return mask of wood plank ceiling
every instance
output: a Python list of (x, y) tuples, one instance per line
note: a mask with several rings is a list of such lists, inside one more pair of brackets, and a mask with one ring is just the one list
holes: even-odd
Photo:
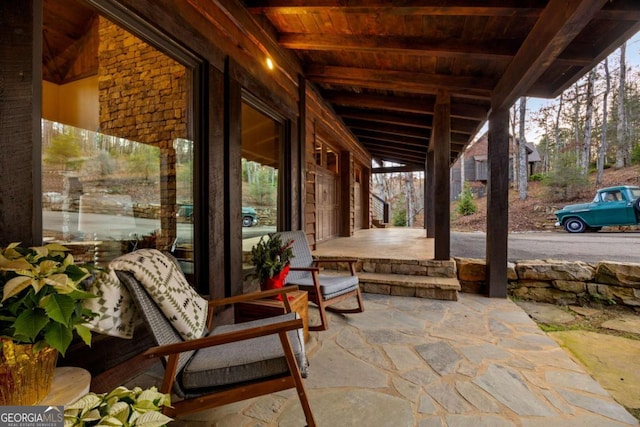
[(260, 24), (276, 35), (279, 45), (295, 52), (302, 62), (307, 80), (313, 83), (375, 160), (405, 165), (407, 170), (423, 170), (431, 134), (437, 90), (448, 91), (451, 97), (451, 163), (455, 160), (485, 122), (492, 108), (508, 108), (521, 96), (556, 97), (640, 29), (640, 0), (286, 0), (245, 0), (244, 4)]

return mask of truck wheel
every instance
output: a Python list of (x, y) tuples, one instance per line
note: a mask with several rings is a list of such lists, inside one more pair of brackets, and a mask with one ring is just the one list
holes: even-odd
[(565, 221), (564, 226), (565, 230), (570, 233), (582, 233), (586, 231), (587, 227), (586, 225), (581, 219), (577, 218), (570, 218)]
[(640, 197), (634, 201), (634, 207), (637, 213), (640, 214)]
[(247, 216), (244, 216), (242, 222), (243, 227), (250, 227), (253, 225), (253, 221), (251, 217)]

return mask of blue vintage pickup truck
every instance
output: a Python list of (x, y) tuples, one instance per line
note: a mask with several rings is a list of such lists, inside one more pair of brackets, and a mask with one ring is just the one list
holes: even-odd
[(568, 205), (555, 213), (558, 220), (555, 226), (561, 226), (570, 233), (581, 233), (587, 231), (598, 231), (605, 226), (632, 225), (640, 224), (640, 187), (634, 186), (617, 186), (598, 189), (592, 203)]

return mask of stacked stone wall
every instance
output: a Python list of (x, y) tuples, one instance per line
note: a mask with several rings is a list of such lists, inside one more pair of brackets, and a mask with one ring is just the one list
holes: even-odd
[[(566, 305), (580, 305), (594, 301), (605, 303), (640, 307), (640, 263), (622, 263), (610, 261), (602, 261), (596, 264), (553, 260), (524, 260), (508, 266), (508, 293), (517, 298), (534, 301)], [(470, 293), (487, 293), (485, 260), (457, 258), (456, 261), (461, 290)]]
[(166, 55), (104, 18), (100, 18), (99, 27), (99, 45), (98, 52), (99, 66), (98, 77), (100, 109), (99, 113), (100, 131), (105, 134), (112, 135), (160, 148), (161, 204), (164, 208), (160, 213), (161, 227), (163, 232), (158, 241), (159, 247), (166, 247), (175, 237), (167, 230), (175, 230), (176, 180), (176, 151), (173, 144), (177, 138), (188, 138), (187, 130), (186, 109), (187, 96), (186, 87), (186, 68)]

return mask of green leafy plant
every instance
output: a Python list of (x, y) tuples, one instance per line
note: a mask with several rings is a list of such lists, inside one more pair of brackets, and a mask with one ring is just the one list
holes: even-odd
[(457, 213), (463, 216), (471, 215), (477, 212), (477, 207), (473, 201), (473, 194), (470, 185), (466, 181), (463, 190), (461, 194), (459, 203), (457, 207)]
[(20, 247), (18, 243), (12, 243), (0, 251), (0, 289), (2, 293), (2, 299), (0, 303), (0, 339), (9, 339), (20, 344), (34, 344), (34, 349), (38, 350), (48, 345), (58, 350), (63, 356), (72, 341), (74, 332), (89, 346), (91, 342), (91, 332), (84, 324), (96, 314), (84, 308), (82, 301), (95, 296), (84, 290), (81, 282), (90, 275), (88, 269), (74, 264), (73, 257), (64, 246), (56, 244), (28, 248)]
[(406, 213), (406, 209), (402, 208), (393, 211), (392, 222), (393, 226), (403, 227), (407, 225)]
[(543, 173), (535, 173), (537, 174), (532, 174), (529, 178), (530, 181), (539, 182), (543, 182), (548, 178), (547, 174)]
[(160, 412), (163, 406), (170, 407), (170, 395), (161, 393), (154, 387), (144, 390), (138, 387), (131, 390), (121, 386), (108, 393), (99, 394), (88, 393), (72, 404), (65, 406), (64, 415), (64, 427), (73, 427), (111, 426), (126, 427), (134, 426), (141, 427), (161, 427), (174, 420)]
[(257, 244), (251, 249), (252, 262), (255, 267), (255, 274), (262, 284), (269, 278), (277, 274), (288, 265), (294, 256), (292, 248), (293, 240), (283, 243), (281, 239), (278, 235), (270, 235), (266, 238), (262, 236)]
[(558, 157), (554, 163), (554, 167), (549, 174), (548, 178), (545, 182), (547, 186), (546, 196), (549, 201), (566, 201), (578, 198), (582, 190), (588, 187), (589, 183), (587, 175), (577, 166), (575, 153), (568, 152), (559, 153)]
[(640, 144), (634, 147), (631, 153), (631, 164), (637, 165), (635, 164), (640, 164)]

